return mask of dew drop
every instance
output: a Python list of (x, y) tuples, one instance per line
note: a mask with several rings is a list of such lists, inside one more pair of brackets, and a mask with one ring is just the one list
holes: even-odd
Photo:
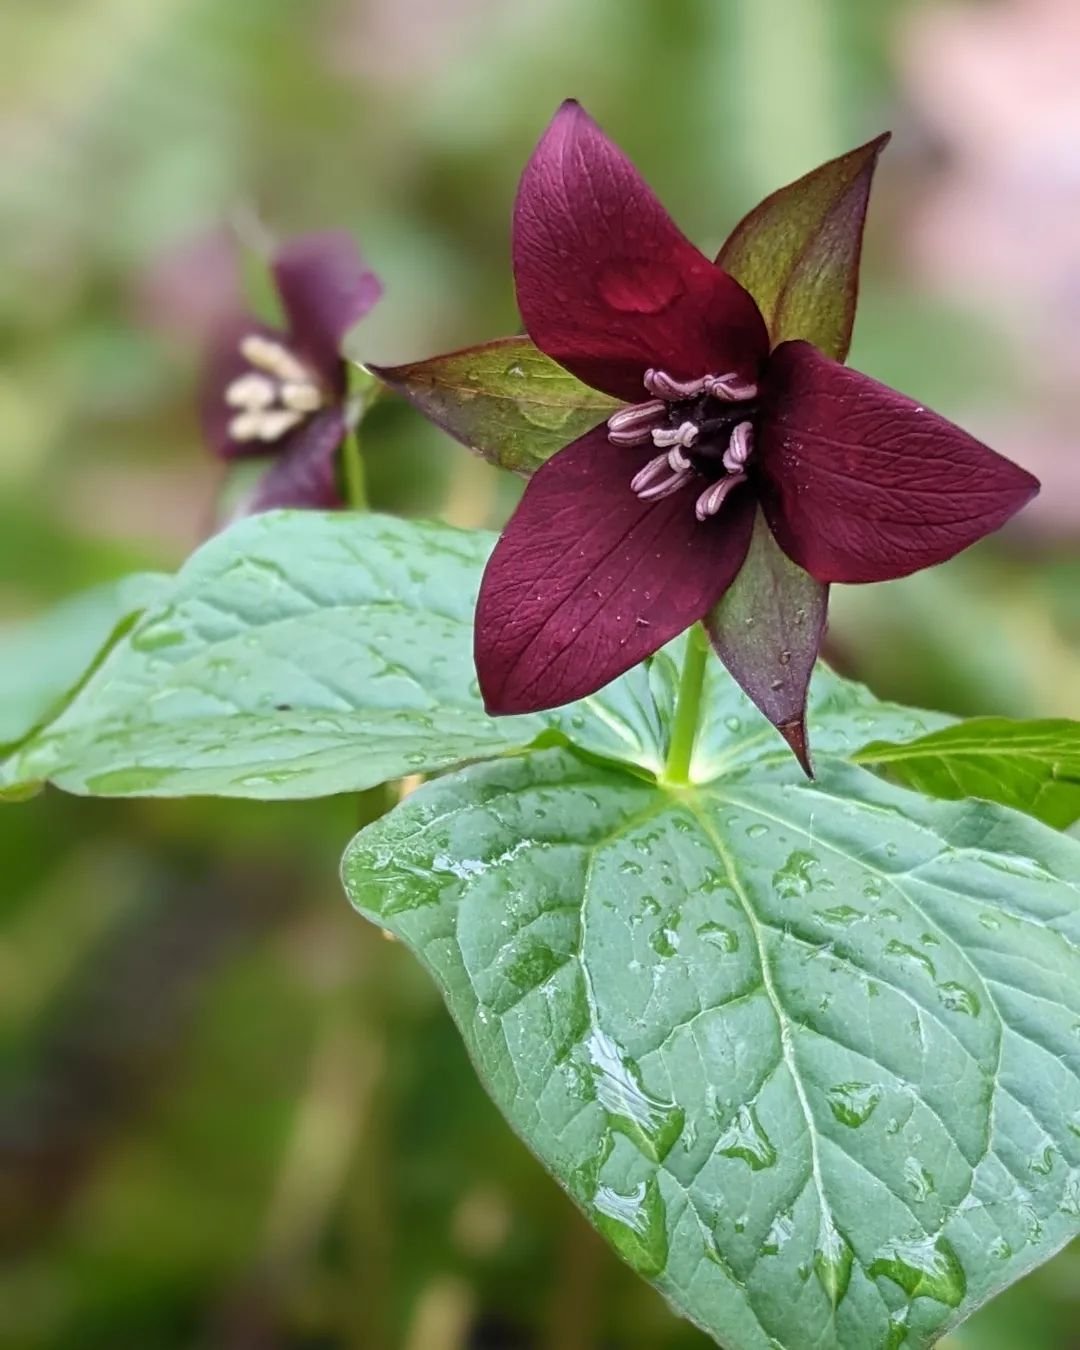
[(849, 1287), (853, 1267), (854, 1253), (849, 1243), (837, 1229), (828, 1215), (823, 1215), (817, 1246), (814, 1255), (814, 1270), (833, 1307), (837, 1307), (844, 1297)]
[(907, 1157), (904, 1166), (904, 1179), (913, 1192), (917, 1201), (925, 1201), (936, 1192), (935, 1179), (915, 1157)]
[(1060, 1211), (1071, 1218), (1080, 1218), (1080, 1170), (1073, 1169), (1066, 1178), (1059, 1206)]
[(936, 969), (933, 962), (929, 956), (915, 948), (897, 939), (890, 939), (885, 948), (886, 954), (899, 958), (909, 960), (923, 968), (931, 978), (936, 978)]
[(966, 1275), (953, 1247), (944, 1237), (924, 1238), (888, 1244), (870, 1264), (868, 1272), (871, 1278), (885, 1277), (894, 1282), (912, 1298), (926, 1297), (954, 1308), (961, 1303), (966, 1293)]
[(835, 1085), (827, 1091), (826, 1096), (833, 1115), (838, 1122), (851, 1128), (859, 1128), (870, 1118), (882, 1099), (883, 1091), (879, 1085), (860, 1082), (848, 1082)]
[(824, 910), (816, 911), (816, 916), (830, 923), (835, 923), (847, 926), (865, 917), (864, 912), (847, 905), (839, 905)]
[(981, 1005), (978, 996), (971, 990), (956, 982), (945, 982), (938, 986), (939, 999), (947, 1010), (973, 1016), (979, 1015)]
[(763, 1256), (769, 1256), (778, 1255), (784, 1248), (794, 1232), (794, 1221), (791, 1212), (784, 1212), (776, 1215), (763, 1241), (759, 1254)]
[(804, 896), (814, 890), (835, 890), (834, 883), (825, 876), (816, 874), (815, 869), (820, 869), (820, 860), (814, 855), (801, 849), (791, 853), (782, 867), (773, 874), (772, 881), (778, 896), (784, 899), (791, 899)]
[(662, 1162), (682, 1132), (685, 1119), (684, 1111), (673, 1102), (663, 1100), (647, 1092), (643, 1085), (639, 1068), (606, 1033), (597, 1028), (590, 1035), (586, 1047), (598, 1101), (607, 1114), (611, 1128), (625, 1135), (652, 1161)]
[(626, 1193), (599, 1184), (591, 1200), (596, 1226), (608, 1239), (619, 1253), (634, 1269), (647, 1278), (658, 1276), (667, 1265), (668, 1249), (666, 1211), (656, 1178), (651, 1176)]
[(716, 1150), (724, 1156), (741, 1159), (756, 1171), (774, 1166), (777, 1157), (775, 1148), (766, 1134), (753, 1107), (742, 1105), (738, 1110), (733, 1121), (717, 1142)]
[(676, 954), (679, 943), (678, 933), (674, 928), (664, 927), (654, 931), (650, 939), (650, 945), (656, 954), (664, 958), (668, 958)]
[(739, 937), (734, 931), (715, 922), (707, 922), (700, 925), (696, 930), (697, 934), (706, 941), (726, 954), (733, 953), (739, 949)]
[(907, 1340), (909, 1309), (905, 1308), (890, 1314), (889, 1326), (883, 1350), (899, 1350)]

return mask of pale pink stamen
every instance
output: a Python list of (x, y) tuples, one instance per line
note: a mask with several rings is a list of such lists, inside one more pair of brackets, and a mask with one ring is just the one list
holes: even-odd
[(730, 473), (737, 473), (744, 467), (751, 453), (753, 446), (753, 424), (748, 421), (738, 424), (732, 431), (728, 447), (723, 456), (722, 462), (724, 467)]
[(652, 438), (654, 445), (658, 448), (677, 446), (684, 448), (691, 448), (698, 439), (700, 429), (694, 422), (686, 420), (678, 428), (660, 428), (652, 431)]
[(631, 446), (645, 443), (650, 439), (655, 422), (665, 414), (666, 406), (662, 400), (654, 399), (622, 409), (611, 416), (607, 422), (609, 439), (612, 443), (625, 446)]
[(694, 380), (680, 381), (660, 370), (650, 368), (645, 372), (644, 381), (646, 389), (657, 397), (669, 402), (695, 398), (701, 394), (709, 377), (704, 377)]
[(734, 487), (746, 480), (746, 475), (742, 473), (734, 473), (710, 486), (697, 500), (695, 507), (695, 513), (698, 520), (704, 522), (719, 512), (727, 496)]
[(754, 399), (758, 393), (758, 386), (754, 383), (743, 379), (734, 372), (720, 376), (711, 375), (704, 378), (704, 393), (721, 401), (740, 402)]
[(665, 453), (654, 457), (635, 475), (630, 484), (631, 489), (641, 500), (658, 500), (668, 496), (679, 489), (693, 474), (688, 461), (685, 468), (673, 469), (669, 455)]
[(668, 480), (637, 494), (641, 500), (650, 501), (656, 501), (669, 497), (683, 488), (693, 475), (691, 469), (674, 473)]

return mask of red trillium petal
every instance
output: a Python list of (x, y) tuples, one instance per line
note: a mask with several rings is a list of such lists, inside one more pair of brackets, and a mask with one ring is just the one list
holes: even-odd
[(492, 713), (517, 713), (559, 706), (592, 693), (644, 659), (707, 613), (736, 575), (748, 550), (754, 515), (753, 495), (741, 489), (730, 496), (719, 516), (703, 524), (696, 520), (693, 504), (703, 485), (695, 481), (668, 498), (646, 503), (630, 492), (629, 481), (655, 451), (651, 448), (630, 450), (612, 445), (599, 426), (539, 467), (487, 565), (481, 588), (476, 619), (476, 663), (485, 704)]
[(258, 440), (235, 441), (229, 433), (229, 426), (240, 410), (228, 405), (225, 392), (235, 380), (251, 372), (251, 364), (240, 354), (240, 344), (247, 335), (260, 335), (279, 343), (288, 342), (283, 334), (243, 314), (228, 318), (218, 327), (210, 342), (199, 394), (199, 414), (204, 437), (210, 449), (222, 459), (265, 456), (275, 451), (276, 445)]
[(530, 337), (544, 352), (594, 388), (629, 401), (640, 400), (645, 370), (654, 366), (682, 379), (733, 372), (752, 377), (769, 347), (764, 321), (749, 294), (686, 239), (634, 167), (579, 106), (571, 101), (561, 107), (538, 145), (522, 176), (514, 212), (513, 257), (519, 307)]
[(372, 309), (383, 291), (380, 281), (366, 266), (352, 237), (343, 231), (330, 231), (301, 235), (289, 240), (278, 249), (273, 258), (273, 273), (289, 323), (291, 340), (327, 385), (340, 395), (345, 389), (345, 371), (340, 356), (340, 345), (347, 332)]
[(318, 413), (276, 446), (277, 456), (258, 483), (250, 499), (245, 503), (244, 514), (253, 514), (277, 508), (333, 509), (343, 505), (337, 474), (337, 452), (346, 436), (345, 420), (338, 409), (328, 409)]
[(756, 442), (762, 506), (777, 540), (788, 556), (821, 582), (872, 582), (896, 578), (944, 561), (1000, 527), (1039, 490), (1034, 477), (943, 418), (893, 390), (826, 357), (806, 342), (789, 342), (778, 347), (770, 361), (765, 400)]

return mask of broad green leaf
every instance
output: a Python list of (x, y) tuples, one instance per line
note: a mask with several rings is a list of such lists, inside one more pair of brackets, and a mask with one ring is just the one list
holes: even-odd
[[(662, 776), (686, 639), (684, 635), (632, 671), (591, 697), (547, 715), (549, 722), (580, 750), (616, 761), (651, 776)], [(848, 757), (871, 737), (883, 740), (911, 739), (952, 724), (953, 719), (944, 714), (880, 702), (863, 686), (840, 677), (819, 662), (810, 685), (808, 720), (814, 750), (822, 755)], [(691, 774), (692, 782), (706, 782), (735, 773), (766, 758), (780, 770), (791, 761), (791, 751), (716, 659), (707, 669), (703, 693), (701, 725), (695, 746)]]
[(529, 743), (544, 725), (536, 718), (490, 719), (483, 711), (473, 678), (471, 630), (475, 590), (492, 539), (487, 535), (375, 516), (280, 512), (248, 519), (206, 544), (182, 568), (165, 604), (148, 611), (112, 651), (60, 717), (29, 739), (0, 769), (0, 788), (48, 780), (69, 791), (99, 795), (200, 795), (295, 798), (359, 790), (408, 773), (432, 771)]
[(410, 400), (437, 425), (493, 463), (527, 477), (556, 452), (603, 421), (619, 406), (617, 401), (586, 386), (545, 355), (526, 337), (509, 337), (425, 361), (391, 368), (372, 367), (380, 379)]
[(0, 746), (13, 746), (58, 709), (125, 623), (141, 610), (161, 597), (172, 582), (165, 574), (134, 574), (100, 585), (69, 598), (23, 625), (0, 629)]
[(1001, 718), (981, 718), (965, 721), (913, 741), (900, 744), (877, 740), (859, 750), (851, 758), (893, 780), (931, 795), (949, 799), (977, 797), (1002, 803), (1026, 812), (1061, 830), (1080, 819), (1080, 723), (1064, 719), (1017, 721)]
[(437, 981), (485, 1084), (509, 1121), (624, 1258), (728, 1350), (867, 1350), (925, 1346), (1080, 1232), (1080, 843), (994, 804), (934, 802), (819, 754), (819, 782), (805, 782), (794, 762), (763, 758), (711, 784), (673, 792), (556, 748), (470, 768), (427, 786), (355, 839), (344, 860), (344, 884), (360, 911), (410, 945)]
[(732, 676), (787, 741), (809, 773), (811, 757), (805, 725), (809, 681), (817, 659), (826, 619), (829, 590), (789, 559), (776, 542), (762, 512), (757, 512), (750, 549), (738, 576), (704, 621), (711, 643)]
[(718, 255), (717, 262), (753, 294), (765, 319), (774, 345), (790, 339), (806, 339), (837, 360), (844, 360), (850, 347), (858, 289), (858, 276), (867, 203), (877, 159), (890, 138), (888, 133), (822, 166), (769, 196), (738, 224)]

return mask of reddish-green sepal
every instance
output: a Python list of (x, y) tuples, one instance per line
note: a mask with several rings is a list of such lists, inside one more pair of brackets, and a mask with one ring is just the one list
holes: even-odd
[(808, 776), (813, 776), (805, 723), (809, 683), (824, 631), (829, 588), (817, 582), (781, 552), (760, 510), (756, 517), (749, 553), (736, 579), (704, 620), (713, 648), (735, 680), (789, 744)]
[(849, 350), (857, 300), (859, 268), (868, 198), (877, 159), (890, 138), (887, 132), (867, 144), (825, 164), (768, 197), (739, 223), (721, 250), (716, 261), (752, 293), (766, 321), (773, 346), (790, 339), (807, 340), (836, 360), (844, 361)]
[(387, 386), (409, 399), (432, 421), (490, 462), (527, 477), (559, 450), (605, 420), (620, 404), (615, 400), (588, 387), (541, 352), (526, 336), (504, 338), (419, 362), (393, 367), (369, 367)]

